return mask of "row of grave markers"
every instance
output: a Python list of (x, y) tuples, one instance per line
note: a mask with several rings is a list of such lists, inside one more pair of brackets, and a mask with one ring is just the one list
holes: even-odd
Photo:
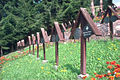
[[(71, 34), (68, 35), (71, 37), (73, 37), (74, 33), (76, 28), (80, 26), (79, 25), (81, 26), (81, 35), (80, 33), (81, 37), (81, 65), (80, 69), (81, 73), (80, 71), (81, 74), (77, 76), (80, 78), (84, 75), (86, 75), (86, 39), (90, 37), (91, 35), (95, 34), (96, 36), (100, 36), (102, 35), (100, 31), (96, 25), (93, 21), (89, 14), (85, 8), (80, 8), (80, 10), (76, 19), (74, 22), (74, 24), (71, 30)], [(46, 61), (45, 47), (45, 43), (49, 43), (50, 41), (55, 42), (55, 57), (56, 66), (57, 68), (59, 59), (58, 54), (59, 56), (58, 51), (58, 42), (61, 41), (65, 41), (63, 34), (61, 30), (58, 22), (54, 22), (54, 27), (53, 29), (55, 30), (54, 33), (51, 34), (51, 38), (49, 41), (47, 33), (44, 29), (45, 28), (41, 28), (42, 36), (41, 38), (40, 35), (37, 31), (37, 58), (39, 58), (39, 43), (43, 43), (44, 61), (45, 59)], [(31, 45), (32, 43), (31, 38), (32, 37), (28, 36), (29, 44), (29, 52), (31, 55)], [(34, 54), (34, 50), (35, 40), (36, 40), (34, 35), (32, 35), (33, 45), (33, 56)], [(67, 30), (64, 25), (65, 24), (62, 24), (64, 31), (68, 31)], [(52, 38), (53, 36), (54, 38), (54, 39)], [(67, 34), (66, 32), (65, 34)], [(119, 17), (118, 18), (119, 20)]]

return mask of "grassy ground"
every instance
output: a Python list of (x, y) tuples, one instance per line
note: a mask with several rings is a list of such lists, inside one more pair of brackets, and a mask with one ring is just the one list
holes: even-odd
[[(0, 73), (0, 79), (7, 80), (77, 80), (77, 75), (81, 74), (80, 73), (80, 43), (78, 42), (75, 43), (59, 44), (59, 66), (57, 72), (53, 67), (55, 64), (55, 46), (50, 46), (47, 48), (46, 49), (46, 57), (48, 61), (48, 63), (44, 64), (42, 64), (43, 56), (43, 52), (41, 48), (40, 55), (40, 60), (38, 60), (36, 59), (36, 55), (34, 56), (25, 55), (25, 56), (14, 59), (16, 60), (8, 61), (4, 64), (2, 69)], [(101, 74), (105, 73), (107, 72), (107, 68), (106, 61), (111, 61), (115, 60), (118, 64), (120, 60), (120, 42), (119, 40), (109, 41), (111, 40), (105, 41), (102, 40), (96, 41), (93, 40), (88, 43), (87, 41), (87, 65), (87, 72), (90, 76), (85, 80), (90, 80), (91, 77), (95, 77), (94, 72)], [(11, 58), (14, 55), (18, 55), (21, 53), (13, 52), (15, 53), (7, 57)], [(102, 78), (104, 79), (99, 79), (102, 80), (106, 80), (106, 78)], [(28, 48), (26, 48), (25, 52)]]

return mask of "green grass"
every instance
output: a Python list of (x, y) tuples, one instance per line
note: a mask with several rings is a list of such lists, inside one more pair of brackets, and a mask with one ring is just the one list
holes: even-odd
[[(77, 80), (77, 75), (81, 74), (80, 73), (80, 43), (79, 42), (75, 43), (70, 43), (64, 44), (60, 43), (59, 46), (59, 66), (57, 72), (53, 67), (55, 64), (55, 46), (50, 46), (47, 48), (46, 49), (46, 57), (48, 61), (48, 63), (44, 64), (42, 64), (43, 56), (43, 52), (41, 48), (40, 55), (40, 60), (36, 60), (36, 55), (34, 56), (30, 55), (32, 56), (27, 55), (11, 61), (8, 61), (4, 64), (2, 69), (0, 73), (0, 79), (7, 80)], [(88, 43), (87, 41), (87, 62), (86, 71), (90, 76), (85, 80), (90, 80), (91, 77), (95, 77), (94, 72), (101, 74), (105, 73), (107, 72), (107, 68), (106, 61), (111, 61), (115, 60), (118, 64), (120, 60), (120, 41), (118, 40), (110, 41), (109, 39), (107, 42), (102, 40), (96, 41), (93, 40)], [(16, 53), (15, 51), (13, 55), (12, 53), (9, 57), (8, 55), (9, 58), (14, 55), (18, 55), (17, 51)], [(102, 78), (104, 79), (99, 79), (102, 80), (106, 80), (106, 78)], [(27, 47), (25, 51), (28, 49)]]

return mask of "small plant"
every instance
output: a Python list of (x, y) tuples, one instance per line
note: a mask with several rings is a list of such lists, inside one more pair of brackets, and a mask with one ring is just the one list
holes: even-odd
[[(106, 64), (108, 65), (107, 68), (108, 69), (106, 74), (100, 74), (94, 73), (96, 78), (99, 80), (100, 79), (104, 77), (108, 79), (109, 80), (117, 80), (119, 78), (120, 80), (120, 64), (117, 64), (116, 61), (108, 62), (107, 60)], [(91, 80), (97, 80), (95, 78), (91, 78)]]

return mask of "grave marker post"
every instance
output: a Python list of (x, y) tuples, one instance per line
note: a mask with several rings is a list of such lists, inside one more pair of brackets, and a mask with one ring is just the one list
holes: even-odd
[[(113, 22), (119, 19), (120, 19), (120, 17), (117, 13), (117, 11), (115, 11), (114, 6), (108, 6), (108, 7), (103, 18), (101, 22), (102, 24), (104, 22), (109, 23), (110, 33), (110, 39), (113, 40)], [(109, 4), (112, 4), (112, 1), (109, 2), (108, 0)], [(107, 14), (109, 14), (109, 18), (107, 18)], [(112, 16), (112, 12), (114, 15), (115, 16)]]
[(19, 40), (19, 48), (21, 51), (21, 42)]
[(24, 40), (21, 40), (23, 51), (25, 46)]
[(34, 51), (35, 53), (34, 48), (35, 42), (36, 38), (35, 38), (34, 34), (32, 34), (33, 46), (33, 55), (35, 55), (35, 54)]
[(17, 42), (17, 51), (19, 48), (19, 42)]
[(31, 53), (31, 38), (32, 37), (28, 36), (29, 46), (29, 56)]
[(94, 34), (98, 36), (102, 34), (101, 33), (93, 21), (89, 14), (86, 10), (87, 9), (81, 8), (80, 9), (80, 10), (78, 14), (78, 16), (75, 22), (74, 26), (72, 30), (72, 33), (74, 33), (76, 27), (78, 27), (81, 22), (81, 64), (80, 71), (80, 75), (78, 75), (78, 78), (81, 79), (85, 76), (89, 76), (86, 74), (86, 38), (90, 37), (93, 33)]
[[(54, 32), (56, 32), (55, 37), (55, 58), (56, 66), (55, 66), (57, 70), (57, 68), (59, 59), (58, 48), (58, 44), (59, 46), (58, 41), (61, 40), (59, 41), (64, 41), (63, 35), (59, 26), (59, 23), (58, 22), (54, 22), (55, 27), (56, 31)], [(57, 39), (58, 38), (60, 39)]]
[(21, 48), (23, 51), (23, 43), (21, 39), (20, 44), (21, 44)]
[(40, 38), (39, 32), (37, 32), (37, 59), (39, 59), (39, 50)]
[(46, 56), (45, 47), (45, 43), (48, 43), (49, 41), (49, 39), (47, 33), (44, 29), (45, 28), (41, 28), (42, 36), (41, 40), (42, 39), (41, 43), (42, 41), (43, 45), (43, 52), (44, 58), (43, 63), (49, 62), (48, 61), (47, 59), (46, 61)]
[(113, 39), (113, 22), (111, 20), (112, 15), (112, 11), (110, 9), (109, 12), (109, 21), (110, 33), (110, 37), (112, 41)]
[[(83, 37), (83, 33), (81, 33), (81, 74), (85, 75), (86, 73), (86, 38)], [(82, 24), (81, 24), (81, 30), (83, 30), (83, 27), (86, 25)]]

